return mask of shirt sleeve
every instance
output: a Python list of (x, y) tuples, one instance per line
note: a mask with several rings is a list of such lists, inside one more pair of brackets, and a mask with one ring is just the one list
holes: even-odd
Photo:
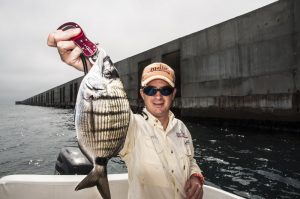
[(136, 135), (136, 126), (137, 126), (135, 117), (132, 111), (130, 111), (130, 120), (128, 128), (127, 134), (124, 145), (120, 152), (119, 153), (120, 157), (124, 160), (130, 155), (133, 150), (133, 149), (135, 145), (135, 139), (134, 139)]
[(187, 127), (183, 124), (186, 132), (187, 133), (191, 144), (189, 145), (190, 147), (191, 152), (190, 161), (190, 175), (194, 174), (195, 173), (202, 173), (202, 172), (196, 161), (194, 157), (194, 148), (192, 138), (190, 133)]
[(190, 175), (194, 174), (195, 173), (202, 173), (202, 171), (198, 165), (197, 164), (195, 159), (193, 158), (191, 158), (190, 163), (191, 166), (190, 166), (191, 171)]

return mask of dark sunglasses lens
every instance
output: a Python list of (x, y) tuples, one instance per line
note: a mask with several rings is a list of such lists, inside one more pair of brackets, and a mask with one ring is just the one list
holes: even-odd
[(156, 88), (151, 86), (146, 86), (148, 87), (143, 88), (143, 92), (147, 95), (150, 96), (154, 96), (157, 92), (159, 90), (161, 94), (161, 95), (166, 96), (168, 96), (172, 94), (174, 90), (174, 88), (168, 86), (164, 87), (163, 87), (159, 89)]
[(164, 87), (160, 89), (161, 94), (165, 96), (168, 96), (172, 94), (174, 89), (171, 87)]
[(147, 88), (146, 86), (143, 90), (144, 93), (149, 96), (154, 96), (156, 94), (157, 90), (156, 88), (149, 86)]

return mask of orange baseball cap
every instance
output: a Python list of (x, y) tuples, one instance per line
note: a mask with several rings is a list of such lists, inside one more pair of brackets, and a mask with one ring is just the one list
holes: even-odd
[(155, 79), (160, 79), (166, 81), (170, 86), (174, 87), (175, 85), (175, 75), (174, 71), (171, 67), (166, 64), (162, 63), (152, 63), (144, 68), (142, 75), (141, 84), (142, 87), (146, 86), (149, 82)]

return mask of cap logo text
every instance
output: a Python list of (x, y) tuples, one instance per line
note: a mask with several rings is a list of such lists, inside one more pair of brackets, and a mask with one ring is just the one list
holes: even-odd
[(160, 66), (152, 67), (150, 70), (150, 72), (158, 71), (162, 71), (168, 73), (170, 76), (170, 71), (167, 69), (169, 68), (162, 65), (158, 65)]

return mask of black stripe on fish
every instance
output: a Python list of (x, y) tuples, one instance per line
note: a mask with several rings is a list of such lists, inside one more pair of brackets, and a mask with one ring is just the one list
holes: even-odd
[[(118, 140), (122, 140), (125, 138), (122, 136), (118, 137), (117, 137), (109, 139), (105, 139), (101, 140), (102, 143), (109, 142), (107, 143), (113, 142), (120, 141)], [(95, 140), (98, 142), (100, 141)]]
[(112, 155), (111, 152), (116, 152), (117, 150), (116, 146), (108, 146), (106, 147), (99, 147), (98, 151), (99, 150), (100, 152), (100, 149), (103, 153), (103, 155), (104, 157), (106, 153), (108, 155), (111, 156)]
[(91, 128), (91, 132), (95, 132), (93, 133), (97, 132), (95, 130), (95, 120), (93, 110), (93, 102), (92, 100), (90, 104), (91, 106), (90, 120), (91, 126), (90, 124)]
[(106, 99), (110, 100), (114, 100), (121, 99), (128, 100), (126, 96), (116, 96), (104, 95), (96, 99), (101, 100), (108, 100)]
[(109, 132), (114, 133), (112, 132), (119, 133), (119, 130), (121, 130), (128, 127), (126, 124), (126, 126), (114, 127), (105, 128), (97, 129), (91, 129), (90, 131), (94, 132), (94, 133), (98, 132), (96, 133), (101, 133), (109, 131)]
[(123, 110), (125, 111), (116, 111), (100, 112), (86, 111), (83, 113), (92, 114), (98, 116), (104, 116), (113, 115), (128, 114), (128, 110)]
[(125, 96), (116, 96), (104, 95), (99, 97), (95, 97), (92, 95), (88, 98), (83, 98), (87, 101), (91, 101), (104, 100), (119, 100), (119, 99), (123, 100), (127, 100), (129, 99)]

